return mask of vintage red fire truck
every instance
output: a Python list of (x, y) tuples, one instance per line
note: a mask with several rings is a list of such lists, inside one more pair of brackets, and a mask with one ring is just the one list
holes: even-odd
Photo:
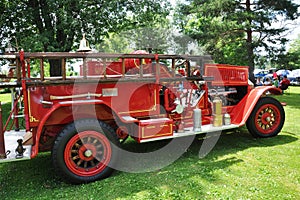
[[(116, 147), (121, 148), (124, 141), (128, 138), (132, 138), (138, 143), (142, 143), (184, 137), (236, 128), (246, 125), (250, 133), (256, 137), (269, 137), (276, 136), (282, 129), (285, 118), (284, 110), (280, 102), (268, 94), (280, 94), (280, 90), (271, 86), (254, 87), (248, 80), (248, 67), (211, 63), (209, 57), (203, 56), (153, 54), (140, 51), (130, 54), (110, 54), (87, 52), (52, 52), (29, 53), (21, 51), (17, 53), (7, 53), (0, 55), (1, 59), (9, 62), (13, 69), (12, 77), (2, 76), (1, 88), (10, 88), (12, 92), (12, 107), (10, 115), (1, 123), (0, 140), (0, 162), (31, 159), (37, 156), (39, 152), (51, 151), (53, 163), (56, 170), (63, 179), (75, 183), (85, 183), (108, 177), (111, 173), (120, 156)], [(54, 59), (61, 61), (61, 76), (49, 77), (46, 72), (50, 61)], [(78, 66), (77, 75), (72, 74), (66, 69), (73, 68), (73, 64)], [(33, 76), (31, 66), (38, 66), (39, 72)], [(24, 131), (19, 124), (24, 123)]]

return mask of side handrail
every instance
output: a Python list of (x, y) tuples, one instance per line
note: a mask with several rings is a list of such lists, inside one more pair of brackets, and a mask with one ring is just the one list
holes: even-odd
[(88, 93), (86, 94), (79, 94), (75, 95), (63, 96), (58, 96), (50, 95), (50, 100), (60, 100), (69, 99), (80, 98), (87, 97), (88, 99), (92, 97), (100, 97), (103, 95), (101, 94), (92, 93)]
[[(21, 65), (21, 74), (22, 74), (21, 78), (21, 82), (23, 93), (24, 109), (24, 113), (25, 123), (26, 131), (28, 131), (30, 130), (29, 117), (28, 113), (29, 113), (28, 103), (29, 101), (28, 97), (26, 81), (27, 81), (26, 72), (26, 68), (25, 54), (23, 50), (23, 48), (19, 53), (19, 57)], [(27, 69), (28, 67), (30, 70), (30, 65), (27, 65)], [(30, 78), (29, 76), (28, 78)], [(29, 73), (30, 75), (30, 72)]]

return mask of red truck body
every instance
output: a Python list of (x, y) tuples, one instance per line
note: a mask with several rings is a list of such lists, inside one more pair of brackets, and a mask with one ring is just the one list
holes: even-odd
[[(14, 82), (1, 82), (1, 88), (12, 88), (13, 98), (11, 116), (14, 116), (10, 128), (8, 122), (1, 128), (0, 145), (1, 162), (34, 158), (40, 151), (52, 151), (53, 162), (59, 174), (67, 180), (76, 183), (89, 182), (104, 178), (110, 175), (112, 171), (112, 164), (118, 156), (113, 146), (120, 146), (129, 137), (140, 143), (169, 139), (225, 130), (247, 125), (250, 133), (257, 137), (269, 137), (277, 135), (280, 131), (284, 122), (284, 111), (280, 103), (275, 99), (265, 95), (269, 93), (280, 94), (280, 90), (271, 86), (254, 88), (248, 81), (248, 67), (209, 63), (209, 58), (204, 56), (170, 55), (147, 54), (143, 52), (138, 54), (68, 53), (61, 52), (53, 53), (27, 53), (21, 52), (17, 54), (4, 54), (0, 58), (15, 62)], [(62, 75), (58, 77), (47, 77), (45, 71), (46, 63), (51, 59), (59, 59), (62, 63)], [(67, 76), (68, 65), (74, 64), (74, 59), (80, 60), (78, 76)], [(20, 129), (18, 116), (20, 112), (24, 118), (25, 130), (12, 131), (8, 129)], [(31, 72), (32, 65), (39, 65), (39, 78), (33, 77)], [(21, 139), (21, 143), (16, 140)]]

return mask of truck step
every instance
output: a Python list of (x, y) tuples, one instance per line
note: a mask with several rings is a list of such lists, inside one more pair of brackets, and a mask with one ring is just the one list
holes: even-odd
[(139, 123), (139, 133), (138, 138), (141, 138), (141, 140), (149, 138), (154, 138), (166, 136), (169, 136), (173, 134), (173, 122), (171, 119), (167, 118), (155, 118), (153, 119), (140, 120)]
[(6, 131), (4, 134), (5, 148), (7, 155), (8, 156), (4, 159), (0, 159), (0, 163), (5, 162), (10, 162), (14, 161), (27, 160), (31, 158), (31, 149), (32, 145), (23, 145), (24, 152), (22, 156), (15, 150), (19, 147), (18, 140), (21, 139), (24, 141), (24, 136), (26, 135), (26, 131), (25, 130), (21, 130), (19, 131)]
[(220, 131), (232, 129), (237, 128), (240, 126), (235, 124), (226, 125), (219, 127), (215, 127), (210, 124), (211, 125), (203, 125), (200, 131), (195, 132), (192, 127), (185, 128), (183, 133), (179, 133), (173, 132), (173, 134), (168, 136), (159, 137), (151, 138), (144, 138), (140, 140), (140, 143), (144, 143), (149, 142), (161, 140), (168, 139), (178, 138), (183, 137), (190, 136), (207, 133), (212, 133)]
[(126, 123), (129, 123), (138, 122), (138, 119), (134, 118), (130, 116), (122, 116), (122, 118), (125, 122), (126, 120)]

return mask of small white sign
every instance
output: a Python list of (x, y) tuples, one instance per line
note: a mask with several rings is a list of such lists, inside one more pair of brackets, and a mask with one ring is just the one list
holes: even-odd
[(118, 96), (118, 88), (103, 88), (102, 91), (102, 96), (105, 97), (114, 96)]

